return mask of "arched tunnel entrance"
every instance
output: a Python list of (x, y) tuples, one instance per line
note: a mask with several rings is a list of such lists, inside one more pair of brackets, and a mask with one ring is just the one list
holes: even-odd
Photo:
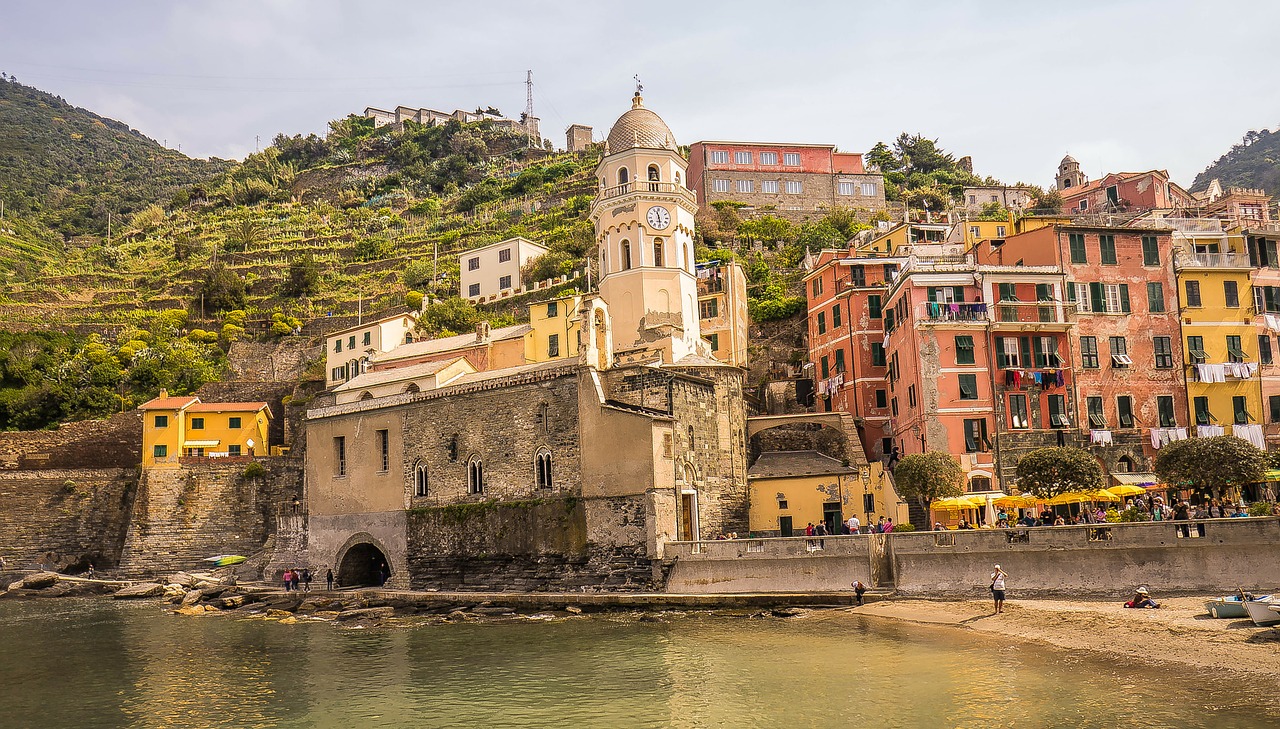
[(390, 562), (382, 551), (371, 543), (358, 543), (350, 547), (343, 556), (340, 563), (337, 576), (339, 586), (343, 587), (382, 586), (390, 576)]

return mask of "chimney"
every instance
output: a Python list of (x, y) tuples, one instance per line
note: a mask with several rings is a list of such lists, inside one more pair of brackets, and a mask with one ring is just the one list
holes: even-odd
[(486, 342), (489, 338), (490, 326), (487, 321), (481, 321), (476, 326), (476, 342)]
[(159, 392), (158, 398), (166, 398), (169, 396), (166, 388), (161, 388)]

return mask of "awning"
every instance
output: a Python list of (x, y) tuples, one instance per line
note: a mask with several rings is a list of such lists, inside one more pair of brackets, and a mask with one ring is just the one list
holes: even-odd
[(183, 445), (184, 448), (206, 448), (218, 446), (220, 444), (220, 440), (200, 440), (196, 441), (185, 441)]
[(1274, 469), (1272, 470), (1268, 470), (1264, 472), (1263, 477), (1263, 481), (1280, 481), (1280, 469)]
[(1159, 479), (1154, 473), (1112, 473), (1111, 476), (1118, 484), (1129, 484), (1142, 486), (1146, 486), (1159, 483)]

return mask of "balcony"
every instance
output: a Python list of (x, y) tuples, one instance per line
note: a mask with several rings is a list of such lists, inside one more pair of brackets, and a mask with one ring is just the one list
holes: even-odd
[(1175, 258), (1175, 265), (1178, 270), (1197, 269), (1224, 269), (1251, 270), (1253, 266), (1246, 254), (1233, 252), (1217, 253), (1197, 253), (1179, 252)]
[(606, 188), (600, 192), (597, 201), (607, 200), (624, 196), (634, 193), (647, 194), (672, 195), (680, 197), (692, 204), (696, 204), (695, 195), (691, 190), (680, 184), (669, 182), (661, 182), (638, 180)]
[(1074, 304), (1052, 301), (1036, 302), (1002, 301), (993, 305), (992, 329), (1008, 329), (1034, 331), (1039, 330), (1063, 330), (1073, 322)]
[(987, 304), (983, 302), (970, 303), (956, 302), (927, 302), (919, 305), (916, 314), (916, 322), (923, 325), (955, 324), (960, 325), (968, 324), (985, 325), (988, 321), (989, 313)]

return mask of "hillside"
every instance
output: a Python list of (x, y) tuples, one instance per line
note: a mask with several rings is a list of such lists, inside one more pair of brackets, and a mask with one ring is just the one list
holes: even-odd
[(1280, 195), (1280, 131), (1272, 132), (1267, 129), (1248, 132), (1239, 143), (1200, 173), (1193, 182), (1191, 189), (1198, 192), (1206, 188), (1214, 178), (1218, 179), (1223, 187), (1261, 188), (1273, 196)]
[(218, 160), (195, 160), (166, 148), (117, 121), (69, 105), (61, 98), (0, 76), (0, 172), (7, 215), (33, 219), (64, 238), (85, 234), (101, 235), (107, 231), (109, 213), (116, 221), (157, 201), (164, 200), (180, 187), (202, 180), (227, 168), (229, 163)]

